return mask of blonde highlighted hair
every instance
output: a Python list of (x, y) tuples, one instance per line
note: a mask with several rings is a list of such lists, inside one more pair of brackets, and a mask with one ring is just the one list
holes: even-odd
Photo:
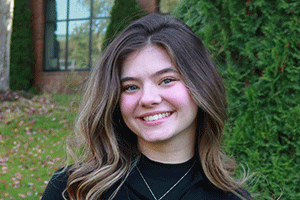
[[(118, 186), (110, 198), (112, 199), (125, 180), (134, 164), (138, 160), (140, 153), (137, 147), (137, 140), (135, 134), (131, 132), (124, 122), (119, 109), (120, 83), (120, 71), (123, 62), (129, 54), (148, 45), (156, 45), (165, 49), (169, 54), (183, 78), (195, 101), (199, 107), (197, 122), (197, 150), (204, 172), (209, 180), (217, 187), (223, 190), (232, 192), (244, 199), (238, 191), (242, 187), (242, 183), (235, 180), (231, 176), (235, 168), (235, 162), (228, 158), (222, 153), (221, 146), (222, 134), (226, 117), (226, 97), (224, 85), (221, 77), (213, 63), (200, 38), (186, 25), (178, 19), (158, 14), (150, 14), (134, 22), (121, 32), (111, 44), (105, 50), (100, 61), (91, 73), (77, 118), (75, 142), (69, 144), (69, 152), (75, 163), (70, 169), (67, 190), (70, 199), (100, 199), (105, 192), (114, 185)], [(81, 156), (77, 159), (75, 150), (80, 150)]]

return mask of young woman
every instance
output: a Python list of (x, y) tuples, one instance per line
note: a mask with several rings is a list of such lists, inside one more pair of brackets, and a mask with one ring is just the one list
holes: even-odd
[(160, 200), (188, 200), (209, 199), (218, 200), (251, 199), (250, 195), (242, 188), (242, 184), (231, 177), (235, 167), (235, 163), (222, 153), (221, 144), (222, 132), (226, 118), (226, 99), (225, 90), (221, 77), (212, 62), (201, 40), (189, 27), (179, 20), (170, 17), (157, 14), (151, 14), (133, 23), (120, 33), (104, 52), (102, 58), (97, 67), (92, 71), (77, 119), (76, 130), (77, 135), (76, 140), (70, 147), (83, 153), (80, 159), (76, 159), (74, 151), (70, 151), (74, 158), (75, 164), (59, 171), (54, 174), (45, 191), (42, 199), (75, 199)]

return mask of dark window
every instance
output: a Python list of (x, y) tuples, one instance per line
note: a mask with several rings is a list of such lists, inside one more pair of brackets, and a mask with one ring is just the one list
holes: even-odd
[(44, 71), (51, 71), (74, 70), (88, 70), (95, 65), (98, 60), (99, 60), (101, 43), (110, 18), (109, 13), (114, 1), (112, 0), (47, 0), (46, 4), (45, 21), (45, 34), (44, 57)]

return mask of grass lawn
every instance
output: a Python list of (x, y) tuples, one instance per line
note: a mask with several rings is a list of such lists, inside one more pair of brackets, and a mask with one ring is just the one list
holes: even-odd
[(0, 200), (7, 199), (40, 199), (45, 188), (54, 171), (62, 167), (66, 164), (65, 142), (68, 136), (73, 130), (73, 124), (81, 97), (77, 95), (53, 95), (49, 96), (37, 96), (30, 100), (26, 99), (22, 99), (12, 102), (0, 102)]

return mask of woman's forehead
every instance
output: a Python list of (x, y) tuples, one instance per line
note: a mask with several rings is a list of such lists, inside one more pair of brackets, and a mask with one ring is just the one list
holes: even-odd
[(162, 48), (155, 45), (151, 45), (139, 50), (138, 50), (130, 54), (124, 61), (121, 67), (121, 77), (128, 76), (130, 76), (143, 73), (143, 74), (147, 73), (152, 74), (162, 70), (165, 68), (173, 68), (175, 72), (175, 70), (177, 70), (172, 61), (169, 55), (166, 50)]

